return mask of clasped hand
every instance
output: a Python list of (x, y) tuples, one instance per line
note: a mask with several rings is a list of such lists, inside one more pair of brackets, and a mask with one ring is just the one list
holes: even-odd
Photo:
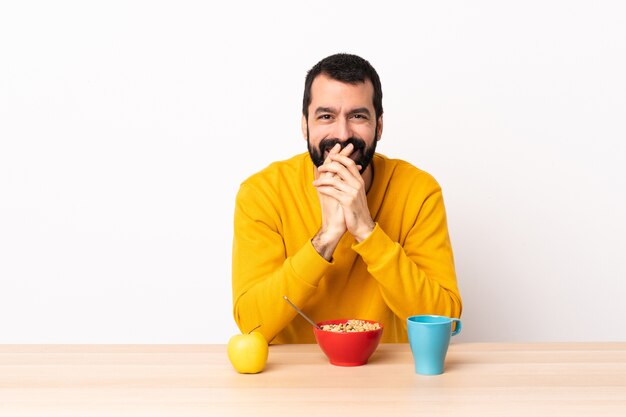
[(318, 168), (319, 176), (313, 183), (317, 190), (321, 202), (323, 227), (329, 233), (336, 235), (337, 241), (347, 231), (353, 235), (358, 243), (368, 237), (375, 225), (371, 217), (368, 206), (364, 181), (360, 173), (361, 166), (356, 164), (349, 156), (354, 150), (353, 144), (348, 144), (342, 151), (340, 145), (336, 144), (331, 150), (323, 165)]

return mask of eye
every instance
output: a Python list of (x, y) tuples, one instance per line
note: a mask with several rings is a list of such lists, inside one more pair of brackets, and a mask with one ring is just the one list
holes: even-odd
[(367, 116), (364, 114), (355, 114), (352, 116), (354, 119), (358, 119), (367, 120)]
[(329, 120), (331, 119), (331, 115), (327, 114), (323, 114), (318, 117), (319, 120)]

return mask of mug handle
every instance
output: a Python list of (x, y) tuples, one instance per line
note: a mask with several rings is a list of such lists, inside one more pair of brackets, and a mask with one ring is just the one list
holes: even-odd
[(460, 319), (452, 318), (451, 319), (452, 321), (456, 323), (456, 325), (455, 329), (451, 334), (451, 336), (455, 336), (456, 335), (460, 332), (462, 327)]

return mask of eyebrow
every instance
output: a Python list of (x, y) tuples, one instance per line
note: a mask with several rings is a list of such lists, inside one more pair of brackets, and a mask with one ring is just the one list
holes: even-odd
[(315, 114), (326, 113), (336, 113), (336, 110), (332, 108), (328, 107), (319, 107), (315, 110)]
[(362, 108), (357, 108), (350, 111), (349, 113), (350, 115), (359, 114), (366, 114), (368, 117), (371, 116), (370, 110), (365, 107), (360, 107)]
[[(360, 107), (362, 108), (357, 108), (352, 110), (348, 113), (349, 115), (358, 114), (366, 114), (367, 116), (371, 116), (369, 109), (365, 107)], [(315, 110), (315, 114), (326, 113), (333, 113), (333, 114), (337, 112), (336, 109), (328, 107), (319, 107)]]

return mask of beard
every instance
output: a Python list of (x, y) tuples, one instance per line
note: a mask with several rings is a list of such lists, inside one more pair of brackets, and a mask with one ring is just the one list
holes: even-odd
[(307, 125), (307, 145), (310, 156), (315, 166), (319, 168), (324, 162), (326, 158), (326, 152), (328, 152), (338, 143), (340, 144), (342, 149), (350, 143), (355, 147), (349, 157), (354, 160), (356, 165), (361, 165), (361, 173), (365, 172), (365, 171), (371, 162), (376, 150), (377, 140), (377, 133), (375, 136), (371, 146), (367, 146), (364, 140), (356, 137), (351, 137), (344, 141), (342, 141), (336, 138), (328, 138), (322, 139), (316, 148), (310, 144), (308, 127)]

